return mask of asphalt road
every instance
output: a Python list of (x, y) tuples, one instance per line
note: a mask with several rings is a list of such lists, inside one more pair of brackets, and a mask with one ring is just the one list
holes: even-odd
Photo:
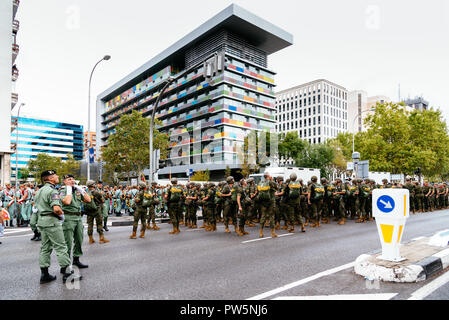
[[(181, 226), (181, 234), (174, 236), (167, 233), (172, 229), (170, 224), (161, 224), (161, 231), (147, 231), (145, 239), (129, 240), (132, 227), (111, 227), (106, 237), (111, 243), (89, 245), (85, 235), (82, 262), (88, 264), (89, 268), (80, 271), (84, 278), (79, 284), (79, 288), (68, 288), (63, 284), (55, 254), (52, 254), (51, 274), (56, 274), (58, 279), (50, 284), (39, 285), (40, 271), (38, 261), (40, 242), (29, 241), (32, 235), (28, 232), (9, 233), (1, 239), (0, 252), (0, 289), (3, 299), (119, 299), (134, 300), (138, 299), (177, 300), (239, 300), (253, 298), (274, 299), (295, 299), (313, 296), (346, 295), (364, 295), (369, 298), (408, 299), (411, 294), (431, 281), (411, 284), (383, 283), (369, 283), (361, 277), (355, 274), (352, 267), (344, 267), (362, 254), (380, 252), (380, 247), (375, 222), (357, 224), (353, 220), (341, 227), (334, 222), (319, 228), (308, 228), (306, 233), (299, 232), (298, 227), (293, 235), (283, 230), (276, 231), (280, 237), (271, 240), (269, 228), (265, 228), (265, 239), (258, 239), (258, 228), (247, 228), (250, 234), (241, 238), (235, 233), (225, 234), (223, 225), (219, 224), (217, 232), (207, 232), (202, 229), (191, 230)], [(449, 228), (449, 209), (432, 213), (424, 213), (411, 216), (407, 222), (402, 242), (407, 242), (417, 237), (430, 236), (439, 231)], [(449, 286), (445, 284), (425, 299), (448, 299)], [(282, 287), (289, 284), (294, 284), (289, 287)]]

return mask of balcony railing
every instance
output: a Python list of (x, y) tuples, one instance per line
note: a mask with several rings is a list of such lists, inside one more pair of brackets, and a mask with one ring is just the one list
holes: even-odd
[(16, 58), (19, 53), (19, 45), (15, 44), (14, 44), (12, 46), (12, 63), (14, 63)]
[(19, 70), (17, 68), (13, 67), (12, 70), (12, 81), (16, 81), (18, 78), (19, 74)]
[(20, 1), (18, 0), (13, 0), (13, 19), (14, 19), (18, 9), (18, 7), (20, 3)]
[(11, 96), (11, 111), (17, 103), (18, 101), (18, 94), (16, 93), (12, 93)]
[(19, 30), (20, 24), (18, 20), (14, 20), (12, 25), (13, 33), (16, 34), (17, 34), (17, 33)]

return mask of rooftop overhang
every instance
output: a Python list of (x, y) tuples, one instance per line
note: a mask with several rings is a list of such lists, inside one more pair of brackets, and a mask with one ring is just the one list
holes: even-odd
[(287, 47), (293, 44), (293, 36), (289, 33), (237, 5), (233, 4), (228, 7), (204, 23), (155, 57), (131, 73), (102, 93), (97, 98), (101, 100), (106, 100), (110, 99), (146, 77), (159, 71), (164, 67), (171, 64), (172, 61), (183, 61), (185, 52), (212, 34), (222, 29), (226, 29), (241, 37), (247, 41), (252, 45), (264, 51), (269, 55)]

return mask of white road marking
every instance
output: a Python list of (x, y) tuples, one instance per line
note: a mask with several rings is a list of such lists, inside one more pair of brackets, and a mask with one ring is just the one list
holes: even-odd
[(269, 291), (255, 296), (245, 300), (260, 300), (274, 295), (290, 289), (304, 284), (325, 276), (327, 276), (349, 268), (354, 267), (355, 261), (347, 264), (327, 270), (316, 274), (307, 278), (297, 281)]
[(382, 293), (380, 294), (358, 294), (336, 295), (332, 295), (310, 296), (287, 296), (277, 297), (271, 300), (389, 300), (396, 296), (399, 293)]
[(424, 286), (412, 293), (410, 298), (407, 300), (422, 300), (439, 288), (449, 282), (449, 272), (446, 272), (446, 273)]
[[(241, 242), (242, 244), (247, 243), (258, 241), (270, 239), (272, 239), (272, 237), (263, 237), (265, 238), (261, 238), (249, 240)], [(278, 237), (290, 236), (294, 234), (293, 233), (290, 233), (286, 234), (278, 235)]]
[(417, 241), (425, 238), (427, 237), (418, 237), (411, 240), (412, 241)]
[(5, 235), (10, 234), (21, 232), (27, 232), (32, 230), (29, 228), (25, 229), (15, 230), (10, 229), (6, 229), (4, 232)]

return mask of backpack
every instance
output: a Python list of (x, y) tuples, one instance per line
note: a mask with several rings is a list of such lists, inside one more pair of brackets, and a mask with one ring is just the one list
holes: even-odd
[(181, 195), (183, 191), (184, 190), (176, 188), (173, 186), (169, 189), (170, 197), (169, 202), (179, 202), (181, 198)]
[(302, 186), (299, 184), (297, 184), (292, 182), (288, 185), (289, 189), (289, 193), (288, 198), (291, 199), (297, 199), (300, 197), (301, 193)]
[(324, 186), (320, 185), (321, 184), (317, 184), (315, 185), (314, 186), (314, 200), (320, 200), (324, 198), (325, 189)]
[(267, 182), (261, 182), (261, 183), (257, 188), (259, 192), (258, 197), (259, 200), (264, 201), (270, 201), (271, 199), (271, 195), (270, 190), (271, 188), (269, 183)]
[(90, 196), (91, 200), (89, 203), (84, 202), (83, 205), (84, 211), (85, 211), (87, 215), (93, 215), (98, 211), (98, 207), (96, 203), (93, 194), (89, 190), (88, 195)]
[(145, 208), (152, 206), (153, 202), (153, 196), (151, 194), (144, 192), (142, 196), (143, 196), (141, 202), (142, 200), (141, 206)]

